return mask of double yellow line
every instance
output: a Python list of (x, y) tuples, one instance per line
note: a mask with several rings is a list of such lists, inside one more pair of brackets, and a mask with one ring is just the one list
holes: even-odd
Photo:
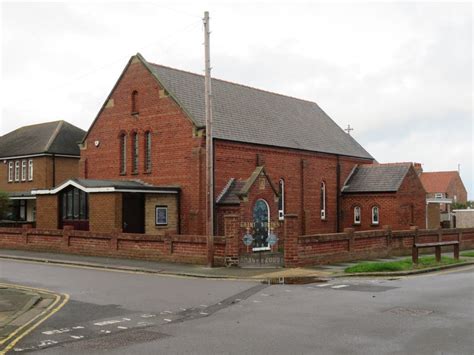
[(4, 339), (0, 340), (0, 355), (4, 355), (10, 350), (24, 337), (36, 328), (42, 323), (61, 309), (69, 300), (69, 295), (56, 293), (48, 290), (17, 285), (11, 284), (0, 283), (0, 287), (11, 288), (26, 291), (33, 291), (54, 296), (54, 301), (45, 310), (11, 333)]

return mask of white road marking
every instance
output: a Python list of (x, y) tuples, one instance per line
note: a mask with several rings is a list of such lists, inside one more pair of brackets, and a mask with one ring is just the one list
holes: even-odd
[(201, 305), (199, 306), (201, 307), (206, 307), (208, 306), (203, 304)]
[(208, 313), (204, 312), (200, 312), (201, 315), (208, 315)]
[(128, 329), (128, 327), (122, 326), (117, 326), (118, 329)]
[(170, 319), (164, 319), (164, 321), (169, 322), (173, 321)]
[(47, 331), (42, 332), (42, 334), (48, 335), (59, 334), (70, 332), (72, 330), (69, 328), (63, 328), (59, 329)]
[(84, 338), (85, 337), (81, 335), (81, 336), (70, 335), (70, 337), (77, 340), (80, 339)]
[(82, 326), (74, 326), (76, 327), (72, 327), (72, 329), (84, 329), (84, 327)]
[(130, 321), (132, 319), (128, 318), (122, 318), (122, 320), (126, 321)]
[(109, 330), (102, 330), (100, 332), (105, 334), (109, 334), (112, 332)]
[(41, 347), (57, 344), (59, 342), (52, 340), (44, 340), (40, 342), (38, 346)]
[(123, 321), (121, 320), (107, 320), (109, 321), (105, 321), (94, 323), (94, 325), (99, 326), (111, 325), (112, 324), (120, 323)]
[(323, 284), (319, 285), (315, 285), (318, 287), (323, 287), (332, 286), (332, 284)]
[(349, 286), (350, 285), (346, 285), (342, 284), (344, 285), (338, 285), (331, 287), (334, 289), (344, 288)]
[[(156, 317), (156, 315), (154, 314), (144, 314), (140, 316), (143, 318), (149, 318)], [(168, 311), (163, 312), (161, 313), (168, 313), (166, 312), (172, 313)]]

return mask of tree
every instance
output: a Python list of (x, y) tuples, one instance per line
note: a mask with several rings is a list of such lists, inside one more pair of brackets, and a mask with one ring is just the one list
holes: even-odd
[(451, 210), (460, 209), (474, 208), (474, 201), (468, 201), (465, 203), (452, 203), (451, 208)]
[(0, 191), (0, 219), (3, 219), (8, 211), (9, 211), (10, 205), (10, 201), (7, 193)]

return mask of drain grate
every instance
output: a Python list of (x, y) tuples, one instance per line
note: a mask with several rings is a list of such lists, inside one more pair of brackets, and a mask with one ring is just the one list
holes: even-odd
[(407, 316), (405, 315), (412, 316), (425, 316), (430, 314), (434, 312), (435, 311), (423, 309), (416, 309), (400, 307), (395, 307), (384, 312), (387, 313), (391, 313), (393, 314)]

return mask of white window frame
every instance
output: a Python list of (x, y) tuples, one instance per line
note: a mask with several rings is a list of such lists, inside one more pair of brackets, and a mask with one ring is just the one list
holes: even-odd
[(285, 208), (285, 183), (284, 179), (280, 179), (279, 182), (279, 187), (281, 191), (281, 197), (280, 195), (281, 201), (281, 209), (279, 209), (278, 213), (278, 217), (280, 221), (284, 220)]
[[(354, 218), (354, 224), (360, 225), (361, 223), (361, 207), (359, 206), (355, 206), (353, 210)], [(358, 215), (359, 219), (357, 220), (356, 216), (357, 218), (356, 210), (358, 210)]]
[(27, 162), (26, 160), (22, 160), (21, 163), (21, 181), (26, 181), (27, 179)]
[(13, 182), (14, 178), (14, 163), (13, 161), (9, 161), (8, 166), (8, 182)]
[[(157, 205), (156, 207), (155, 205), (155, 226), (167, 226), (169, 221), (168, 218), (168, 206)], [(159, 222), (158, 219), (158, 211), (161, 210), (165, 210), (166, 221), (164, 222)]]
[(28, 162), (28, 181), (33, 181), (33, 159), (30, 159)]
[(320, 212), (320, 216), (321, 220), (325, 220), (326, 218), (326, 185), (324, 181), (321, 181), (320, 188), (320, 192), (322, 195), (322, 207)]
[(444, 193), (435, 193), (435, 198), (440, 199), (444, 198)]
[[(380, 221), (380, 208), (377, 206), (373, 206), (372, 209), (372, 224), (375, 225), (379, 225)], [(377, 211), (377, 220), (375, 220), (375, 212), (374, 214), (375, 208)]]
[[(267, 238), (270, 233), (271, 217), (271, 215), (270, 206), (266, 200), (262, 198), (260, 198), (255, 202), (254, 206), (255, 208), (255, 204), (259, 201), (263, 201), (267, 207), (267, 219), (268, 223), (267, 232)], [(252, 251), (264, 251), (271, 250), (271, 247), (267, 245), (266, 247), (254, 247), (253, 246)]]
[(15, 161), (15, 171), (14, 176), (15, 182), (19, 182), (20, 180), (20, 161)]

